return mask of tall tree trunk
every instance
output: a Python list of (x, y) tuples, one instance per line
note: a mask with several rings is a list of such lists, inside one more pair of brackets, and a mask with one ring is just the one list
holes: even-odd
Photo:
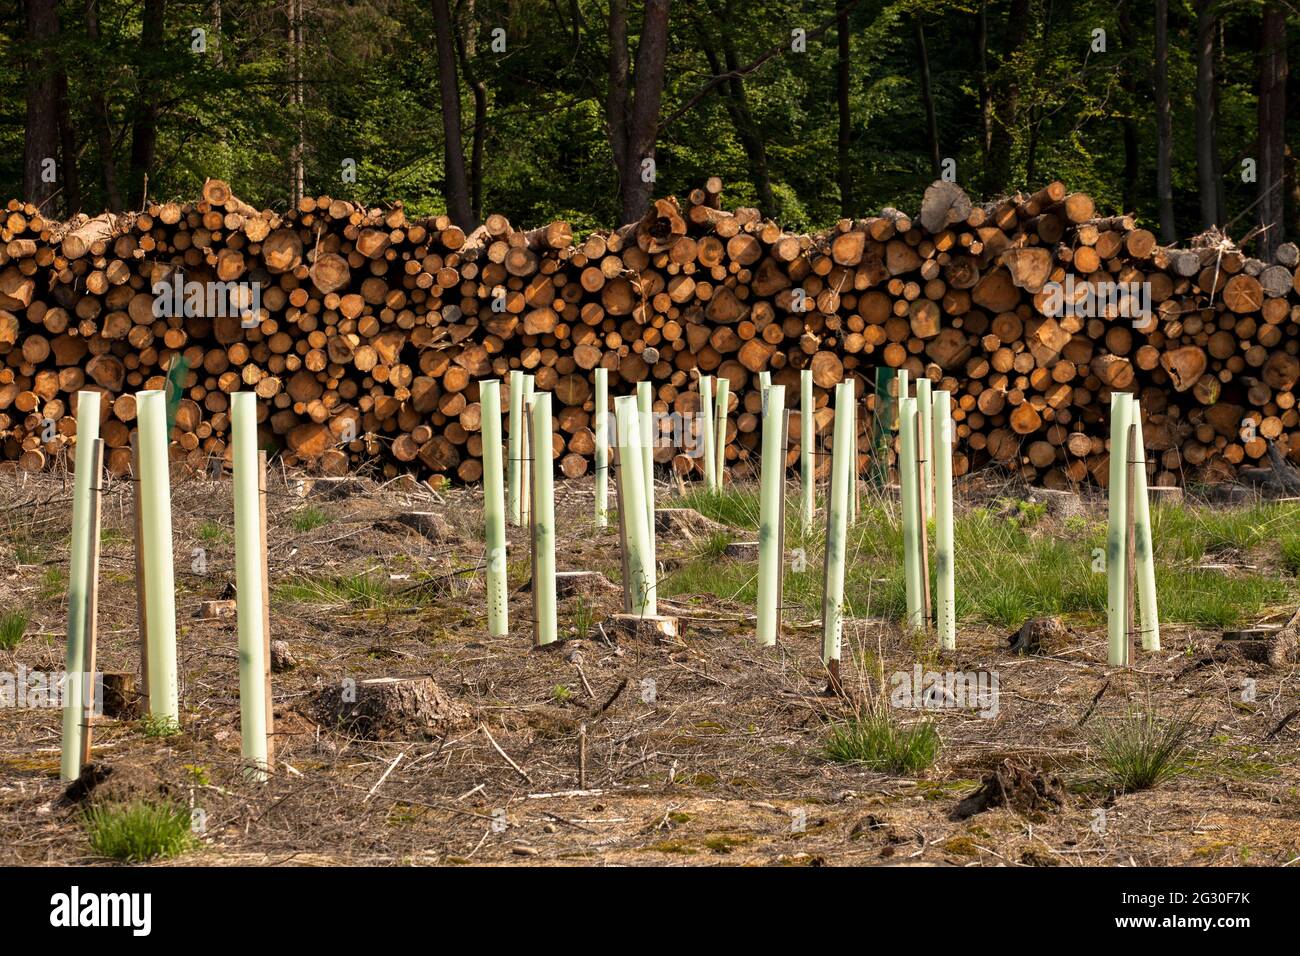
[[(734, 76), (721, 86), (721, 92), (733, 127), (744, 151), (750, 178), (755, 190), (760, 211), (767, 216), (774, 217), (778, 215), (767, 163), (765, 141), (750, 111), (742, 77)], [(722, 75), (724, 71), (734, 73), (737, 68), (737, 59), (733, 43), (725, 36), (727, 17), (723, 17), (725, 59), (720, 59), (712, 38), (706, 31), (701, 30), (701, 46), (715, 76)]]
[(464, 11), (464, 22), (456, 32), (456, 47), (461, 70), (473, 94), (474, 112), (469, 178), (471, 198), (471, 211), (474, 221), (482, 221), (482, 199), (483, 159), (487, 122), (487, 85), (476, 73), (473, 66), (473, 58), (476, 54), (477, 26), (474, 0), (469, 0)]
[(1125, 93), (1125, 102), (1123, 106), (1122, 133), (1124, 152), (1124, 166), (1122, 194), (1124, 212), (1135, 212), (1138, 200), (1139, 155), (1137, 122), (1134, 115), (1137, 108), (1137, 39), (1132, 13), (1132, 0), (1124, 0), (1119, 9), (1119, 37), (1124, 58), (1120, 79), (1121, 87)]
[(1018, 37), (1022, 36), (1030, 16), (1029, 0), (1011, 0), (1007, 21), (1007, 47), (995, 77), (996, 87), (994, 91), (989, 155), (987, 192), (995, 194), (1006, 191), (1011, 178), (1012, 155), (1014, 144), (1014, 130), (1018, 124), (1020, 103), (1018, 83), (1012, 71), (1011, 54)]
[(1281, 2), (1269, 2), (1263, 10), (1259, 71), (1258, 114), (1259, 155), (1257, 173), (1259, 196), (1259, 222), (1263, 230), (1257, 241), (1257, 255), (1266, 262), (1272, 262), (1275, 248), (1285, 240), (1284, 193), (1285, 118), (1288, 69), (1286, 45), (1286, 14)]
[(631, 68), (627, 42), (627, 0), (610, 0), (609, 7), (608, 30), (609, 57), (607, 68), (606, 124), (616, 171), (621, 190), (623, 172), (626, 162), (629, 85), (631, 77)]
[(664, 85), (669, 23), (669, 0), (646, 0), (644, 20), (635, 59), (633, 97), (628, 143), (628, 156), (623, 191), (623, 220), (631, 221), (642, 216), (654, 192), (653, 181), (643, 175), (642, 161), (655, 157), (660, 108)]
[(917, 53), (922, 98), (925, 109), (933, 178), (937, 180), (940, 176), (941, 168), (940, 145), (935, 104), (932, 90), (930, 68), (922, 20), (918, 13), (914, 18), (914, 34)]
[(447, 0), (432, 0), (435, 30), (442, 120), (444, 139), (446, 198), (448, 213), (458, 226), (468, 232), (478, 225), (472, 209), (465, 167), (460, 125), (461, 121), (460, 96), (452, 22)]
[(209, 27), (208, 48), (215, 66), (220, 67), (224, 66), (222, 44), (222, 19), (223, 13), (221, 0), (210, 0), (209, 7)]
[(1172, 119), (1168, 75), (1168, 19), (1167, 10), (1168, 0), (1155, 0), (1155, 89), (1157, 128), (1157, 192), (1162, 243), (1171, 244), (1178, 238), (1174, 214), (1172, 187)]
[(984, 187), (988, 189), (990, 153), (992, 148), (992, 106), (987, 61), (988, 30), (987, 9), (987, 0), (981, 0), (977, 14), (976, 35), (980, 113), (981, 174)]
[(850, 151), (851, 143), (850, 76), (851, 60), (851, 39), (849, 31), (849, 11), (847, 7), (837, 10), (837, 99), (838, 121), (837, 144), (837, 174), (840, 196), (841, 217), (850, 218), (854, 215), (853, 182)]
[(646, 0), (644, 20), (638, 44), (630, 96), (628, 91), (627, 9), (625, 0), (611, 0), (609, 24), (610, 52), (607, 109), (611, 146), (619, 171), (623, 223), (642, 217), (653, 193), (654, 181), (644, 173), (644, 161), (654, 159), (667, 49), (669, 13), (669, 0)]
[[(1225, 18), (1216, 15), (1216, 30), (1217, 60), (1214, 77), (1214, 111), (1216, 120), (1211, 131), (1214, 154), (1216, 158), (1223, 156), (1219, 147), (1219, 118), (1222, 114), (1222, 95), (1228, 74), (1227, 63)], [(1225, 180), (1224, 171), (1221, 166), (1218, 174), (1215, 179), (1216, 184), (1215, 197), (1217, 223), (1227, 223)]]
[(303, 78), (304, 40), (302, 0), (289, 0), (288, 11), (288, 41), (293, 75), (292, 86), (292, 111), (295, 130), (295, 138), (290, 157), (291, 204), (296, 207), (301, 203), (305, 192), (305, 103)]
[(62, 163), (61, 170), (63, 180), (64, 216), (69, 217), (82, 209), (82, 198), (77, 163), (78, 151), (75, 127), (72, 121), (66, 72), (60, 63), (56, 79), (56, 84), (58, 99), (58, 123)]
[(141, 28), (137, 77), (139, 90), (134, 109), (130, 155), (130, 178), (129, 201), (132, 208), (141, 208), (145, 199), (147, 178), (155, 160), (157, 140), (157, 124), (159, 112), (158, 59), (162, 50), (166, 0), (144, 0)]
[[(110, 116), (106, 98), (100, 85), (91, 83), (89, 93), (90, 119), (99, 157), (100, 173), (104, 190), (104, 199), (111, 211), (121, 211), (123, 207), (117, 180), (117, 171), (110, 125)], [(98, 56), (101, 36), (98, 15), (98, 0), (85, 0), (84, 8), (87, 35)]]
[[(1045, 115), (1042, 103), (1035, 103), (1030, 110), (1030, 133), (1027, 151), (1025, 182), (1032, 185), (1036, 182), (1036, 167), (1037, 153), (1042, 123)], [(1053, 0), (1047, 0), (1044, 20), (1043, 33), (1037, 53), (1035, 74), (1041, 77), (1046, 67), (1047, 53), (1053, 22), (1054, 5)]]
[[(25, 0), (26, 120), (24, 145), (23, 188), (25, 199), (42, 207), (54, 196), (59, 187), (58, 181), (47, 182), (43, 176), (49, 160), (57, 161), (59, 152), (58, 75), (54, 65), (54, 45), (58, 37), (57, 0)], [(56, 166), (56, 172), (61, 176), (66, 172)]]
[(1195, 123), (1197, 172), (1201, 228), (1206, 229), (1218, 222), (1218, 188), (1219, 173), (1215, 129), (1217, 124), (1214, 56), (1216, 35), (1215, 0), (1197, 0), (1196, 83), (1196, 119)]

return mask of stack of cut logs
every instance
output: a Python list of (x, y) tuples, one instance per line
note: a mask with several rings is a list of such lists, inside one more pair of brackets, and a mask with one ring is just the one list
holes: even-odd
[[(792, 235), (751, 209), (723, 210), (715, 178), (684, 199), (658, 199), (640, 222), (575, 241), (565, 222), (521, 232), (497, 214), (468, 235), (443, 216), (413, 220), (399, 207), (372, 209), (329, 197), (307, 198), (287, 215), (253, 209), (212, 179), (197, 203), (156, 203), (137, 213), (52, 222), (16, 201), (0, 217), (0, 458), (34, 471), (61, 457), (75, 434), (75, 393), (88, 387), (102, 391), (109, 469), (126, 474), (137, 390), (161, 388), (177, 352), (190, 362), (173, 436), (174, 459), (197, 469), (228, 455), (229, 393), (252, 388), (260, 397), (265, 442), (281, 448), (286, 462), (334, 475), (367, 463), (390, 476), (406, 471), (475, 481), (482, 474), (478, 380), (522, 368), (556, 398), (553, 456), (569, 478), (587, 474), (594, 449), (592, 369), (609, 368), (611, 395), (651, 379), (658, 410), (689, 416), (698, 409), (697, 374), (727, 377), (733, 401), (725, 452), (735, 478), (752, 474), (761, 406), (756, 373), (765, 370), (794, 397), (801, 368), (814, 373), (821, 440), (830, 432), (829, 389), (850, 374), (872, 408), (875, 366), (902, 368), (954, 393), (958, 475), (989, 463), (1052, 487), (1106, 479), (1109, 393), (1129, 389), (1141, 396), (1149, 469), (1156, 484), (1230, 479), (1238, 465), (1269, 457), (1269, 448), (1299, 459), (1300, 286), (1295, 245), (1284, 244), (1274, 265), (1249, 259), (1220, 234), (1201, 236), (1186, 248), (1164, 248), (1129, 216), (1099, 216), (1090, 198), (1058, 184), (979, 207), (951, 183), (932, 184), (916, 220), (895, 208), (812, 235)], [(182, 311), (155, 309), (155, 285), (177, 279), (187, 283), (257, 283), (256, 314), (194, 296)], [(1131, 318), (1114, 302), (1090, 316), (1088, 296), (1104, 284), (1148, 283), (1151, 317)], [(699, 467), (682, 449), (665, 446), (655, 456), (683, 472)], [(859, 442), (863, 469), (870, 449), (870, 415), (863, 414)]]

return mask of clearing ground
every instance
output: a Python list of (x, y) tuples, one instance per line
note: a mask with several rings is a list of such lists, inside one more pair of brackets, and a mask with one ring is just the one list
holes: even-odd
[[(791, 523), (784, 640), (769, 650), (753, 644), (754, 561), (726, 556), (727, 542), (752, 537), (757, 493), (744, 487), (720, 497), (661, 493), (660, 506), (691, 506), (716, 523), (660, 534), (661, 612), (678, 614), (687, 627), (681, 644), (618, 643), (601, 623), (621, 606), (616, 588), (560, 601), (561, 644), (532, 650), (526, 535), (510, 527), (511, 637), (485, 636), (480, 490), (352, 480), (307, 488), (276, 473), (269, 502), (273, 637), (286, 642), (297, 666), (274, 677), (278, 770), (264, 786), (245, 781), (239, 765), (238, 666), (234, 618), (195, 619), (200, 602), (228, 596), (234, 573), (230, 483), (177, 478), (173, 499), (183, 731), (160, 738), (146, 720), (105, 720), (96, 730), (96, 755), (123, 793), (201, 810), (202, 838), (171, 864), (879, 864), (1022, 865), (1293, 864), (1300, 856), (1300, 691), (1295, 663), (1256, 662), (1218, 648), (1223, 629), (1287, 621), (1299, 603), (1297, 503), (1169, 504), (1154, 508), (1165, 649), (1137, 655), (1132, 670), (1105, 666), (1105, 576), (1092, 566), (1106, 529), (1103, 499), (1067, 502), (973, 477), (958, 488), (958, 650), (940, 654), (930, 637), (905, 635), (897, 506), (867, 495), (851, 549), (844, 668), (849, 700), (828, 697), (820, 655), (821, 529)], [(0, 672), (60, 670), (63, 663), (70, 489), (59, 477), (7, 477), (0, 492), (0, 614), (20, 636), (0, 652)], [(60, 715), (56, 709), (0, 707), (0, 859), (26, 864), (107, 862), (88, 843), (81, 804), (66, 799), (58, 778)], [(826, 742), (834, 727), (888, 694), (915, 667), (997, 675), (996, 708), (884, 709), (902, 727), (932, 722), (942, 742), (931, 765), (896, 775), (829, 759)], [(464, 710), (447, 734), (361, 741), (318, 719), (316, 696), (345, 679), (428, 675)], [(105, 495), (99, 629), (100, 668), (134, 672), (138, 663), (130, 486), (116, 481)], [(1189, 749), (1174, 774), (1149, 791), (1121, 792), (1104, 736), (1142, 713), (1186, 724)], [(617, 532), (594, 527), (590, 481), (557, 484), (558, 568), (620, 576)], [(1058, 614), (1065, 626), (1031, 656), (1012, 652), (1007, 637), (1029, 617)], [(1011, 802), (970, 813), (982, 779), (1001, 767)], [(578, 754), (585, 724), (586, 790), (579, 791)], [(440, 516), (420, 523), (400, 520), (416, 510)]]

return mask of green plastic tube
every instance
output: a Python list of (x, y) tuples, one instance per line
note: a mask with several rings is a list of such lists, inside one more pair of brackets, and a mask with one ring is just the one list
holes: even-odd
[(915, 398), (900, 399), (900, 480), (901, 490), (907, 626), (914, 631), (922, 631), (925, 626), (923, 589), (926, 583), (922, 580), (921, 561), (921, 532), (919, 517), (919, 487), (916, 452), (917, 434), (917, 407)]
[(934, 466), (936, 545), (934, 565), (936, 580), (935, 590), (936, 594), (935, 611), (938, 641), (941, 648), (955, 650), (955, 557), (952, 474), (952, 448), (953, 426), (951, 414), (951, 394), (945, 390), (936, 390), (932, 397), (932, 423), (933, 446), (931, 455)]
[(848, 494), (850, 474), (851, 417), (848, 412), (852, 399), (852, 386), (846, 382), (835, 387), (835, 412), (831, 466), (831, 478), (827, 509), (826, 552), (822, 615), (823, 621), (822, 661), (827, 666), (840, 660), (843, 624), (843, 604), (848, 525)]
[(608, 526), (609, 426), (608, 369), (598, 367), (595, 372), (594, 426), (596, 443), (595, 448), (595, 477), (596, 481), (595, 502), (595, 521), (597, 527), (603, 528)]
[(507, 562), (501, 428), (501, 381), (486, 380), (479, 383), (481, 414), (486, 563), (487, 617), (488, 634), (492, 636), (505, 636), (508, 632)]
[(781, 441), (784, 428), (784, 386), (774, 385), (767, 388), (762, 421), (760, 491), (759, 562), (757, 585), (756, 638), (759, 646), (773, 646), (777, 641), (778, 603), (781, 587), (781, 572), (784, 542), (780, 518), (784, 490), (785, 450)]
[(716, 399), (716, 421), (715, 446), (714, 450), (716, 457), (715, 476), (715, 490), (721, 492), (724, 486), (725, 466), (725, 450), (727, 435), (729, 396), (729, 390), (730, 382), (728, 378), (719, 376), (717, 384)]
[(1136, 498), (1132, 504), (1134, 508), (1136, 573), (1140, 614), (1142, 646), (1146, 651), (1159, 651), (1161, 647), (1152, 532), (1148, 486), (1145, 464), (1145, 448), (1141, 423), (1140, 402), (1133, 401), (1133, 422), (1136, 427), (1137, 468), (1136, 481)]
[(628, 580), (626, 586), (630, 596), (631, 613), (643, 616), (656, 614), (655, 566), (650, 545), (652, 532), (646, 521), (644, 485), (644, 470), (640, 467), (642, 434), (638, 406), (634, 395), (615, 398), (616, 416), (616, 436), (620, 465), (618, 472), (623, 507), (619, 518), (624, 524), (624, 536), (627, 553)]
[(716, 462), (714, 451), (714, 435), (711, 411), (713, 399), (712, 377), (702, 375), (699, 380), (699, 400), (700, 414), (698, 420), (701, 425), (698, 436), (702, 441), (702, 456), (703, 478), (705, 489), (712, 492), (716, 484), (715, 476)]
[(141, 521), (143, 538), (145, 587), (147, 609), (149, 697), (150, 713), (156, 718), (179, 722), (176, 658), (176, 616), (168, 450), (165, 393), (160, 390), (147, 390), (136, 394), (141, 472)]
[(523, 372), (516, 370), (510, 372), (509, 381), (509, 423), (507, 475), (508, 479), (507, 494), (508, 506), (512, 523), (518, 527), (522, 521), (522, 497), (521, 493), (522, 453), (522, 433), (524, 425), (524, 384), (526, 376)]
[(848, 494), (849, 521), (851, 525), (857, 523), (859, 512), (859, 494), (858, 481), (859, 477), (858, 438), (858, 399), (856, 393), (856, 381), (850, 377), (846, 383), (849, 387), (849, 399), (848, 410), (850, 421), (850, 434), (849, 441), (850, 453), (849, 472), (850, 476)]
[(771, 374), (769, 370), (763, 370), (758, 373), (758, 375), (760, 390), (765, 390), (771, 386)]
[(241, 755), (250, 766), (249, 777), (265, 781), (268, 767), (265, 640), (262, 579), (266, 555), (266, 542), (262, 539), (257, 438), (257, 402), (255, 393), (242, 391), (231, 395), (231, 410), (236, 566), (236, 580), (241, 732)]
[(541, 393), (534, 396), (530, 438), (534, 456), (532, 472), (533, 584), (536, 607), (535, 643), (540, 646), (557, 640), (557, 618), (554, 495), (552, 451), (551, 393)]
[(653, 455), (655, 435), (653, 416), (653, 387), (650, 381), (637, 382), (636, 394), (643, 466), (643, 483), (648, 525), (653, 530), (655, 519), (655, 509), (653, 471), (654, 460)]
[(1127, 492), (1127, 447), (1128, 429), (1132, 419), (1132, 394), (1114, 391), (1111, 395), (1111, 427), (1108, 493), (1109, 497), (1109, 518), (1106, 555), (1108, 640), (1108, 663), (1117, 666), (1128, 664), (1128, 640), (1126, 614), (1127, 590), (1127, 569), (1126, 538), (1128, 511)]
[(804, 368), (800, 375), (800, 438), (802, 513), (805, 528), (812, 522), (815, 510), (815, 486), (814, 477), (815, 471), (814, 448), (816, 431), (815, 416), (815, 407), (812, 371)]
[(61, 777), (65, 781), (75, 780), (81, 772), (83, 694), (86, 688), (85, 659), (89, 580), (89, 557), (92, 546), (91, 512), (92, 486), (96, 476), (91, 473), (94, 443), (99, 436), (101, 397), (98, 391), (78, 391), (77, 432), (70, 545), (66, 657), (62, 725)]

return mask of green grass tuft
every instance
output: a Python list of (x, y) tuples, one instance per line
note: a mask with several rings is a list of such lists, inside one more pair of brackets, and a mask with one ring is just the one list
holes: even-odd
[(1283, 539), (1281, 543), (1281, 563), (1283, 568), (1292, 575), (1300, 575), (1300, 536), (1292, 535)]
[(308, 505), (290, 514), (289, 524), (296, 532), (308, 532), (329, 522), (330, 518), (322, 509), (312, 505)]
[(410, 609), (416, 605), (419, 593), (408, 588), (408, 593), (404, 594), (394, 589), (386, 578), (371, 573), (333, 576), (299, 576), (277, 584), (274, 589), (274, 595), (277, 599), (292, 603), (391, 611)]
[(140, 802), (110, 804), (89, 809), (84, 815), (84, 823), (91, 848), (100, 855), (125, 862), (140, 862), (177, 856), (191, 848), (196, 841), (191, 831), (190, 812), (179, 804)]
[(195, 529), (198, 539), (207, 543), (216, 543), (230, 540), (230, 533), (220, 525), (210, 520), (205, 520)]
[(1133, 713), (1104, 722), (1096, 733), (1093, 743), (1097, 751), (1097, 761), (1103, 772), (1107, 783), (1123, 793), (1150, 789), (1188, 769), (1192, 753), (1191, 738), (1197, 727), (1191, 718), (1163, 718), (1148, 710), (1142, 713)]
[(695, 510), (704, 516), (732, 527), (756, 529), (759, 523), (759, 496), (756, 488), (729, 488), (719, 492), (691, 491), (674, 502), (676, 506)]
[(887, 710), (880, 709), (859, 714), (833, 727), (825, 745), (826, 756), (836, 762), (861, 764), (872, 769), (895, 774), (915, 773), (925, 770), (935, 762), (940, 746), (940, 736), (933, 723), (927, 720), (910, 726), (900, 725)]
[(178, 735), (181, 731), (180, 723), (170, 716), (147, 713), (141, 720), (141, 730), (146, 737), (159, 738), (169, 737)]
[(0, 649), (11, 651), (16, 649), (22, 640), (29, 622), (25, 614), (18, 612), (9, 612), (0, 617)]
[(572, 620), (577, 639), (586, 639), (590, 634), (594, 621), (594, 606), (583, 597), (579, 597), (576, 601), (573, 612)]
[(62, 570), (56, 566), (49, 566), (43, 575), (39, 592), (41, 599), (48, 601), (64, 599), (67, 586), (67, 579)]

